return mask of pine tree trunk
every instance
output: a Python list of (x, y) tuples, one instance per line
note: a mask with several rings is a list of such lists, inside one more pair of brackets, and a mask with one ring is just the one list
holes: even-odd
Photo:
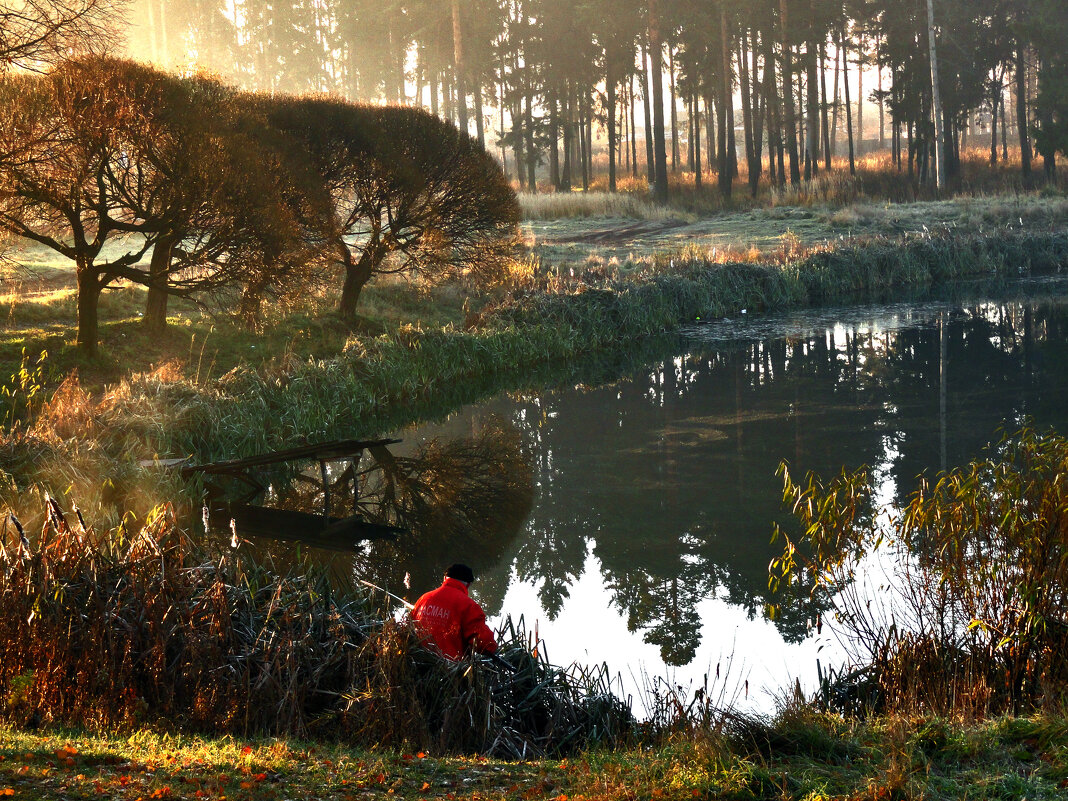
[(805, 177), (810, 178), (818, 174), (819, 142), (819, 106), (817, 60), (818, 48), (815, 41), (816, 0), (810, 0), (810, 10), (811, 16), (808, 22), (808, 39), (806, 47), (807, 82), (806, 152), (806, 167), (812, 171)]
[(462, 26), (460, 14), (460, 0), (451, 0), (451, 12), (455, 82), (456, 88), (456, 105), (458, 117), (458, 126), (463, 133), (468, 134), (469, 122), (466, 95), (466, 67)]
[(687, 145), (686, 170), (692, 173), (694, 168), (694, 98), (692, 94), (686, 97), (687, 125), (687, 134), (688, 132)]
[(841, 97), (839, 80), (840, 76), (841, 46), (836, 46), (833, 82), (833, 108), (830, 135), (830, 145), (832, 157), (836, 155), (837, 133), (839, 122), (840, 98)]
[(885, 145), (885, 99), (883, 91), (882, 57), (880, 53), (877, 57), (877, 83), (879, 118), (879, 148), (882, 149)]
[(1007, 129), (1008, 131), (1006, 105), (1003, 91), (1000, 103), (1000, 119), (1001, 135), (1002, 161), (1008, 162), (1008, 138)]
[(609, 168), (609, 192), (617, 192), (617, 181), (616, 177), (617, 165), (616, 91), (616, 82), (613, 69), (606, 64), (606, 83), (607, 113)]
[(1021, 152), (1021, 169), (1025, 188), (1030, 188), (1032, 184), (1032, 166), (1031, 151), (1027, 126), (1027, 83), (1026, 76), (1025, 43), (1021, 41), (1017, 43), (1015, 63), (1016, 107), (1017, 126)]
[(997, 128), (999, 105), (1001, 98), (1001, 79), (998, 75), (992, 82), (991, 102), (992, 100), (991, 129), (991, 138), (989, 164), (996, 165), (998, 161), (998, 156), (997, 147), (998, 141)]
[(589, 185), (588, 162), (588, 143), (586, 135), (586, 126), (585, 122), (586, 108), (585, 96), (584, 95), (580, 113), (579, 124), (579, 155), (581, 167), (582, 185), (583, 191), (588, 191)]
[(797, 129), (793, 101), (793, 80), (792, 51), (788, 38), (789, 24), (787, 12), (787, 0), (780, 0), (780, 19), (782, 31), (783, 61), (782, 77), (783, 91), (782, 96), (785, 115), (784, 125), (787, 133), (787, 143), (790, 166), (790, 180), (792, 185), (799, 185), (801, 181), (801, 175), (799, 161)]
[(764, 89), (763, 93), (765, 113), (767, 120), (769, 163), (769, 180), (772, 186), (782, 186), (777, 177), (777, 157), (781, 161), (782, 146), (781, 135), (781, 112), (782, 108), (778, 96), (774, 47), (774, 35), (765, 32), (763, 44), (764, 50)]
[(723, 123), (721, 127), (721, 141), (724, 157), (721, 161), (721, 167), (719, 179), (719, 189), (722, 196), (728, 198), (732, 195), (733, 181), (737, 173), (736, 148), (734, 134), (733, 96), (731, 81), (731, 52), (730, 41), (731, 35), (729, 30), (725, 4), (720, 3), (720, 101), (722, 106), (721, 117)]
[(842, 53), (843, 67), (843, 82), (847, 129), (848, 151), (850, 175), (856, 176), (852, 115), (849, 87), (848, 62), (848, 52), (845, 42), (844, 31), (841, 31), (839, 45)]
[(935, 25), (933, 10), (933, 0), (927, 0), (928, 28), (928, 40), (932, 87), (932, 116), (934, 124), (934, 146), (936, 186), (939, 190), (945, 189), (947, 176), (945, 137), (940, 96), (940, 86), (936, 48)]
[(861, 45), (858, 42), (858, 59), (857, 63), (858, 73), (858, 103), (855, 144), (857, 155), (863, 155), (864, 151), (864, 137), (863, 114), (864, 101), (863, 80), (864, 71), (863, 66), (863, 53)]
[(553, 88), (548, 91), (547, 101), (549, 106), (550, 139), (549, 156), (549, 182), (555, 191), (561, 191), (561, 184), (559, 150), (560, 127), (559, 118), (559, 103), (557, 90)]
[(632, 176), (636, 180), (638, 176), (637, 147), (636, 126), (636, 115), (635, 111), (636, 101), (636, 94), (634, 82), (634, 76), (632, 73), (630, 81), (629, 127), (630, 133), (630, 165)]
[(573, 151), (572, 143), (574, 130), (573, 123), (573, 101), (570, 84), (567, 82), (565, 96), (565, 111), (563, 125), (563, 164), (561, 178), (561, 191), (570, 191), (572, 187), (573, 163), (572, 155)]
[(511, 111), (513, 142), (513, 155), (516, 167), (516, 175), (520, 190), (525, 190), (526, 184), (524, 134), (524, 122), (521, 113), (521, 100), (512, 106)]
[(672, 143), (671, 164), (671, 173), (677, 173), (679, 160), (678, 129), (676, 94), (676, 82), (674, 50), (669, 43), (668, 48), (669, 59), (670, 119)]
[(694, 163), (695, 189), (700, 190), (702, 186), (701, 140), (700, 129), (700, 109), (699, 105), (700, 101), (699, 97), (695, 94), (692, 99), (692, 110), (693, 122), (692, 127)]
[(651, 187), (655, 184), (656, 173), (653, 142), (653, 131), (651, 115), (651, 81), (649, 75), (650, 69), (649, 60), (649, 50), (648, 45), (643, 51), (644, 68), (643, 73), (643, 99), (644, 109), (646, 164), (648, 180)]
[(747, 55), (748, 33), (744, 27), (740, 30), (738, 55), (739, 61), (740, 89), (742, 106), (743, 126), (748, 180), (751, 188), (754, 182), (754, 173), (759, 181), (760, 164), (754, 141), (754, 127), (753, 94), (751, 79), (756, 77), (750, 75)]
[(705, 101), (706, 141), (705, 149), (707, 154), (706, 163), (711, 170), (713, 155), (718, 152), (716, 133), (716, 125), (718, 121), (718, 108), (714, 101), (714, 94), (710, 93), (705, 95), (704, 100)]
[[(440, 75), (438, 69), (434, 68), (429, 73), (428, 78), (429, 82), (430, 104), (430, 110), (432, 115), (436, 117), (439, 116), (439, 83)], [(502, 101), (503, 99), (503, 89), (502, 91)]]
[(525, 98), (524, 121), (525, 149), (527, 172), (527, 184), (531, 193), (536, 193), (537, 187), (535, 171), (537, 155), (534, 145), (533, 119), (532, 112), (533, 99), (529, 87)]
[(827, 171), (832, 170), (832, 164), (830, 132), (826, 76), (826, 42), (820, 44), (820, 77), (821, 99), (820, 107), (822, 140), (824, 155), (824, 166)]
[(754, 30), (750, 39), (750, 50), (752, 66), (750, 72), (750, 83), (752, 92), (754, 96), (753, 105), (753, 135), (754, 153), (758, 169), (757, 182), (759, 182), (762, 161), (764, 130), (764, 108), (765, 102), (760, 89), (757, 34)]
[(585, 128), (586, 142), (587, 172), (589, 178), (591, 184), (593, 180), (593, 154), (592, 145), (593, 115), (590, 96), (586, 94), (585, 99), (585, 110), (586, 130)]
[(667, 158), (666, 154), (662, 64), (663, 57), (659, 13), (659, 0), (647, 0), (648, 28), (651, 70), (653, 129), (655, 171), (653, 189), (653, 196), (657, 203), (666, 203), (668, 196)]

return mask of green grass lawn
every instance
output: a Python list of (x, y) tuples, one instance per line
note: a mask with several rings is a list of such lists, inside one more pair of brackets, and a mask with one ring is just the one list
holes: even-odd
[(535, 799), (799, 799), (994, 799), (1039, 801), (1064, 798), (1068, 788), (1068, 722), (1064, 718), (1000, 719), (974, 724), (897, 717), (852, 724), (829, 715), (784, 716), (768, 728), (773, 737), (759, 745), (718, 735), (677, 736), (661, 744), (609, 752), (593, 751), (566, 758), (514, 762), (481, 757), (351, 749), (340, 744), (279, 739), (209, 738), (142, 731), (97, 735), (74, 731), (35, 733), (0, 727), (0, 796), (15, 799), (313, 799)]

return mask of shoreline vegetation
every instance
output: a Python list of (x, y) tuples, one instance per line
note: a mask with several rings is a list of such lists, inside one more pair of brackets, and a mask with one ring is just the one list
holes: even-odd
[[(410, 287), (380, 288), (380, 298), (394, 297), (394, 323), (361, 317), (356, 331), (295, 313), (305, 334), (221, 342), (215, 358), (176, 324), (168, 328), (188, 356), (126, 376), (111, 363), (39, 356), (32, 338), (5, 391), (0, 500), (40, 536), (32, 545), (5, 528), (3, 562), (6, 621), (0, 675), (0, 793), (30, 799), (60, 794), (127, 798), (356, 797), (485, 798), (854, 798), (973, 797), (977, 785), (991, 798), (1056, 798), (1068, 784), (1068, 732), (1059, 695), (1037, 713), (1008, 718), (886, 710), (876, 718), (844, 717), (785, 690), (774, 718), (735, 715), (718, 689), (649, 688), (651, 719), (636, 723), (613, 696), (609, 667), (564, 669), (548, 664), (520, 623), (506, 635), (503, 653), (521, 668), (513, 677), (477, 665), (449, 666), (424, 658), (407, 629), (309, 572), (280, 576), (190, 541), (181, 524), (195, 509), (176, 476), (141, 469), (137, 460), (194, 453), (199, 461), (237, 457), (302, 442), (378, 434), (498, 391), (573, 379), (600, 368), (607, 379), (681, 326), (747, 313), (894, 299), (903, 292), (977, 279), (1000, 281), (1062, 272), (1068, 264), (1068, 230), (1021, 215), (1016, 227), (971, 227), (804, 243), (785, 237), (779, 251), (689, 250), (653, 253), (628, 266), (593, 259), (566, 267), (518, 263), (508, 281), (474, 310), (455, 287), (429, 288), (412, 302)], [(463, 314), (415, 324), (403, 322), (406, 302), (426, 309), (438, 298)], [(133, 320), (117, 323), (107, 334), (136, 350), (145, 338)], [(48, 499), (77, 502), (99, 529), (76, 521)], [(63, 343), (53, 312), (43, 320), (44, 341)], [(250, 341), (272, 352), (242, 363)], [(493, 753), (493, 757), (447, 757), (447, 753)]]
[[(436, 327), (405, 324), (375, 336), (349, 336), (337, 354), (321, 358), (300, 355), (291, 341), (259, 365), (240, 363), (215, 380), (201, 380), (203, 353), (189, 352), (189, 362), (197, 361), (195, 378), (173, 362), (119, 379), (97, 395), (82, 385), (76, 372), (51, 387), (45, 374), (47, 365), (24, 352), (22, 364), (5, 387), (8, 433), (3, 443), (5, 481), (0, 496), (7, 507), (22, 511), (17, 500), (31, 488), (76, 498), (104, 525), (115, 526), (126, 512), (143, 518), (152, 507), (181, 495), (174, 479), (163, 473), (147, 481), (137, 461), (191, 455), (200, 462), (246, 456), (304, 443), (377, 436), (500, 391), (572, 379), (599, 362), (617, 364), (681, 326), (748, 313), (890, 299), (905, 290), (929, 289), (968, 279), (1005, 280), (1030, 275), (1054, 274), (1068, 266), (1068, 230), (1005, 229), (986, 233), (945, 231), (835, 242), (753, 262), (719, 261), (698, 250), (656, 255), (649, 266), (629, 274), (592, 268), (572, 275), (533, 266), (516, 279), (511, 289), (460, 325), (450, 322)], [(102, 475), (110, 479), (107, 491), (101, 489)]]
[[(844, 607), (844, 624), (878, 635), (881, 658), (851, 676), (830, 677), (814, 695), (781, 691), (772, 717), (732, 709), (728, 678), (685, 689), (655, 679), (642, 690), (647, 717), (636, 721), (606, 667), (558, 669), (520, 623), (500, 631), (500, 655), (511, 671), (473, 660), (450, 664), (421, 648), (411, 628), (371, 605), (369, 596), (336, 591), (312, 570), (281, 576), (234, 551), (213, 553), (188, 538), (164, 509), (138, 531), (99, 533), (53, 506), (41, 539), (0, 553), (1, 639), (5, 656), (0, 666), (0, 794), (13, 797), (216, 798), (563, 798), (853, 798), (1060, 798), (1068, 785), (1068, 726), (1064, 714), (1062, 638), (1055, 630), (1063, 616), (1064, 510), (1068, 439), (1022, 432), (993, 449), (992, 458), (951, 472), (913, 497), (926, 510), (909, 516), (926, 576), (913, 595), (954, 624), (916, 637)], [(812, 588), (840, 585), (869, 547), (868, 499), (853, 475), (828, 483), (786, 484), (813, 541), (808, 574), (823, 576)], [(961, 510), (973, 511), (983, 537), (980, 573), (999, 582), (994, 603), (972, 611), (968, 600), (989, 601), (968, 555), (968, 524)], [(938, 518), (958, 521), (952, 549), (926, 542), (923, 533)], [(1025, 695), (997, 692), (1001, 668), (1014, 663), (1031, 678), (1015, 684)], [(1021, 480), (1020, 502), (1030, 510), (1006, 524), (1004, 512)], [(1015, 614), (1020, 594), (1035, 600), (1028, 614)], [(972, 614), (981, 625), (961, 625)]]

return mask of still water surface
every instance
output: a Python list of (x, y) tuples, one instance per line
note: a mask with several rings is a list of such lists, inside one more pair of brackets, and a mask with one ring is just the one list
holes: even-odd
[[(911, 492), (918, 474), (961, 464), (980, 454), (1002, 427), (1012, 429), (1027, 419), (1068, 432), (1068, 295), (1062, 282), (1024, 284), (1014, 300), (988, 299), (822, 310), (717, 322), (685, 330), (674, 355), (604, 386), (575, 386), (502, 396), (461, 409), (446, 420), (397, 433), (408, 443), (469, 436), (489, 426), (517, 429), (532, 467), (534, 499), (525, 523), (482, 541), (413, 551), (375, 577), (412, 599), (435, 583), (446, 560), (469, 561), (479, 577), (472, 589), (495, 621), (506, 613), (537, 626), (552, 662), (608, 663), (632, 687), (643, 675), (669, 676), (684, 686), (720, 669), (748, 702), (767, 709), (773, 690), (814, 681), (817, 653), (831, 641), (816, 637), (805, 610), (787, 608), (774, 624), (764, 618), (768, 562), (778, 551), (769, 541), (773, 519), (787, 524), (777, 466), (785, 459), (796, 476), (811, 470), (826, 476), (864, 464), (871, 466), (881, 502), (892, 504)], [(409, 574), (409, 588), (399, 585), (400, 568)]]
[[(401, 461), (431, 441), (452, 442), (511, 443), (511, 456), (487, 468), (479, 450), (454, 451), (436, 462), (411, 460), (412, 476), (448, 495), (442, 509), (468, 505), (465, 527), (445, 532), (453, 518), (433, 516), (421, 535), (405, 535), (397, 546), (378, 541), (354, 556), (332, 556), (334, 567), (412, 599), (438, 583), (443, 570), (452, 560), (469, 562), (479, 577), (471, 589), (496, 624), (509, 614), (537, 631), (552, 662), (607, 663), (640, 705), (645, 677), (666, 677), (684, 687), (700, 685), (705, 675), (741, 705), (770, 710), (773, 692), (815, 685), (817, 657), (826, 665), (842, 657), (828, 626), (818, 636), (811, 626), (812, 611), (787, 603), (774, 623), (764, 617), (768, 560), (782, 552), (769, 542), (773, 521), (788, 525), (777, 468), (785, 459), (796, 478), (811, 470), (826, 477), (865, 464), (871, 468), (880, 503), (893, 505), (912, 492), (917, 475), (959, 465), (981, 454), (1002, 428), (1014, 430), (1026, 420), (1068, 433), (1068, 281), (1050, 280), (1018, 284), (1008, 296), (807, 311), (719, 321), (687, 329), (659, 360), (607, 384), (569, 386), (504, 395), (460, 409), (442, 421), (397, 432)], [(489, 489), (478, 498), (469, 497), (480, 481)]]

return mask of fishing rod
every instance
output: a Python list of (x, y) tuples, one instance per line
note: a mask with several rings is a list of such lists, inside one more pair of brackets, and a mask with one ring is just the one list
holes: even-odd
[[(381, 592), (387, 596), (401, 603), (410, 611), (414, 609), (414, 605), (405, 599), (373, 583), (363, 579), (357, 579), (360, 583), (374, 590)], [(488, 653), (482, 652), (476, 654), (486, 659), (495, 665), (513, 673), (518, 672), (518, 668), (510, 664), (494, 653)]]
[(405, 599), (377, 585), (363, 579), (357, 579), (360, 583), (372, 589), (376, 590), (401, 603), (409, 610), (413, 609), (414, 605)]

